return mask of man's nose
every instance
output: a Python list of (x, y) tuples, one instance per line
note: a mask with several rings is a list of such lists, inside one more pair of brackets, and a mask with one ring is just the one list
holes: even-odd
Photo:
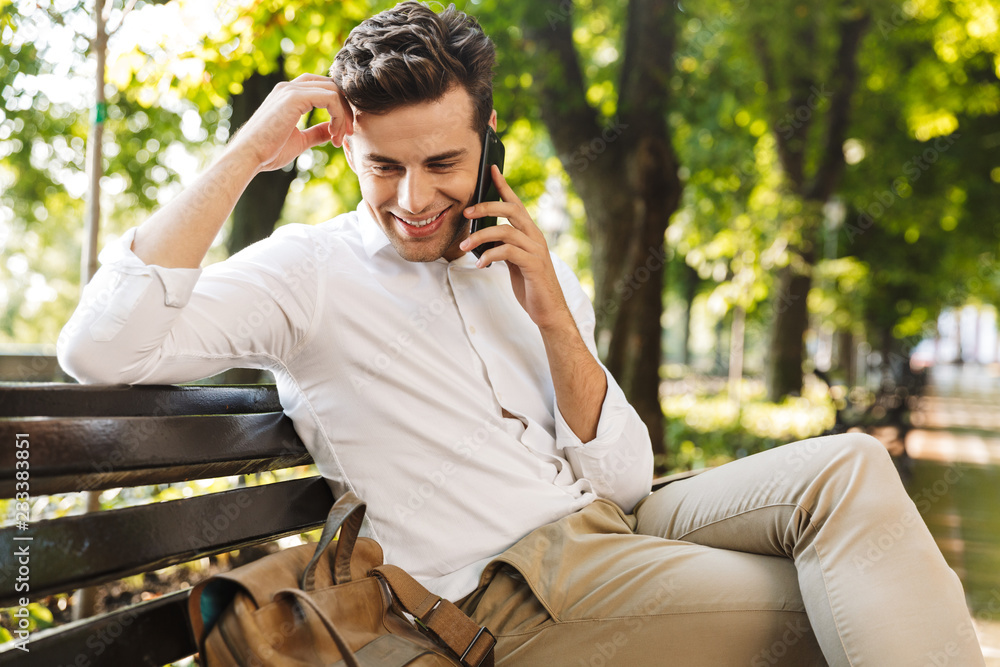
[(433, 203), (434, 193), (433, 185), (429, 176), (418, 171), (408, 170), (406, 174), (400, 181), (397, 197), (399, 205), (411, 213), (418, 214), (424, 212)]

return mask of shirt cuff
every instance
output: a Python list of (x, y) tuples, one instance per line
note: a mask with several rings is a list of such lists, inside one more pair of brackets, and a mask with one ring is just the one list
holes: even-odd
[(137, 227), (133, 227), (126, 231), (117, 242), (106, 246), (101, 252), (98, 258), (101, 264), (118, 273), (128, 275), (155, 276), (162, 285), (164, 294), (164, 306), (182, 308), (189, 302), (195, 286), (202, 272), (202, 268), (167, 268), (155, 265), (146, 265), (131, 249)]
[(596, 451), (588, 452), (591, 456), (595, 455), (600, 456), (599, 449), (605, 446), (610, 451), (620, 440), (630, 408), (624, 393), (605, 367), (601, 364), (607, 380), (607, 390), (602, 406), (595, 437), (585, 444), (568, 425), (559, 408), (558, 399), (555, 403), (556, 441), (559, 449), (584, 447)]
[(614, 502), (626, 512), (631, 512), (636, 503), (650, 493), (653, 468), (652, 448), (646, 427), (630, 405), (619, 385), (602, 365), (607, 377), (607, 393), (604, 400), (595, 438), (584, 444), (569, 427), (556, 405), (555, 411), (557, 443), (578, 479), (587, 479), (596, 495)]

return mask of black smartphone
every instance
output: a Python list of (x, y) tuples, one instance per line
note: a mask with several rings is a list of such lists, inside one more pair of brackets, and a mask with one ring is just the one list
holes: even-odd
[[(502, 173), (505, 153), (504, 146), (495, 132), (491, 127), (487, 127), (483, 143), (479, 169), (479, 174), (471, 206), (486, 201), (497, 201), (501, 199), (492, 178), (491, 171), (491, 165), (496, 164)], [(497, 217), (488, 216), (482, 218), (472, 219), (470, 234), (497, 224)], [(473, 249), (475, 256), (479, 259), (485, 251), (500, 244), (500, 242), (486, 242)]]

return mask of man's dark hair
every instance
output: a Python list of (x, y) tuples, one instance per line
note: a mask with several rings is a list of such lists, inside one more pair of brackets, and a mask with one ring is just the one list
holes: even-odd
[(350, 103), (361, 111), (378, 114), (389, 112), (401, 106), (436, 100), (455, 85), (461, 85), (471, 97), (474, 109), (472, 126), (480, 135), (485, 132), (493, 108), (492, 83), (495, 49), (476, 19), (450, 6), (438, 14), (420, 3), (408, 1), (365, 20), (352, 30), (343, 47), (338, 53), (329, 74)]

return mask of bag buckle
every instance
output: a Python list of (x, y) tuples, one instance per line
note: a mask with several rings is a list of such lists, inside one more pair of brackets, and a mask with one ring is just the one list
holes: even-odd
[[(479, 639), (483, 634), (485, 632), (491, 642), (484, 654), (484, 658), (494, 648), (497, 642), (495, 636), (483, 625), (460, 657), (461, 663), (466, 664), (466, 657), (477, 643)], [(472, 666), (474, 667), (478, 667), (481, 661)]]

